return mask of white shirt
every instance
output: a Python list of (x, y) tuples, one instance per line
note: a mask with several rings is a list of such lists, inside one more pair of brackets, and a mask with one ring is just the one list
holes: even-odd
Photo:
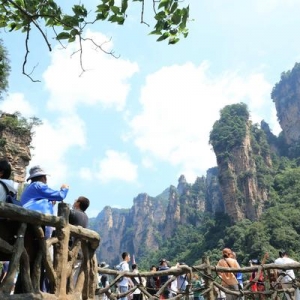
[[(283, 283), (287, 283), (292, 281), (292, 279), (295, 279), (295, 275), (293, 270), (292, 269), (290, 270), (283, 270), (284, 273), (288, 275), (286, 276), (284, 276), (281, 281)], [(274, 262), (276, 264), (286, 264), (295, 263), (296, 261), (288, 257), (277, 258)], [(280, 273), (280, 270), (277, 271)]]
[(176, 294), (178, 292), (177, 283), (177, 279), (175, 279), (175, 280), (171, 282), (171, 286), (170, 289), (171, 287), (171, 292)]
[[(138, 288), (132, 293), (135, 294), (140, 294), (141, 292)], [(140, 281), (139, 277), (134, 277), (135, 281), (138, 283), (140, 283)], [(138, 270), (134, 269), (136, 270), (133, 270), (133, 274), (134, 273), (138, 274)], [(135, 283), (134, 280), (133, 283)]]
[[(122, 280), (118, 285), (120, 286), (124, 286), (128, 287), (129, 283), (129, 278), (124, 276)], [(128, 262), (124, 261), (122, 263), (121, 261), (122, 272), (128, 271), (129, 273), (130, 269), (129, 271), (129, 266)]]

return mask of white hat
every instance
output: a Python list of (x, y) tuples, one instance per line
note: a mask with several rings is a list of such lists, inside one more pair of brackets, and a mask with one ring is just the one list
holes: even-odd
[(109, 265), (105, 263), (107, 262), (101, 262), (100, 265), (101, 268), (108, 268), (109, 266)]
[(32, 167), (29, 171), (30, 176), (27, 179), (27, 181), (35, 177), (41, 176), (48, 175), (39, 165)]

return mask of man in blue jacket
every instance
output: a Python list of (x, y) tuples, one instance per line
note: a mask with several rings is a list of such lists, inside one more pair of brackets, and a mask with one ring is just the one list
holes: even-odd
[[(70, 187), (66, 184), (62, 184), (60, 190), (55, 190), (50, 188), (47, 184), (47, 173), (39, 166), (35, 166), (30, 169), (29, 174), (31, 175), (26, 179), (32, 182), (26, 187), (21, 196), (21, 205), (25, 208), (43, 213), (44, 214), (49, 214), (53, 215), (54, 211), (53, 207), (57, 201), (63, 201), (66, 197)], [(46, 228), (45, 237), (50, 237), (52, 231)]]

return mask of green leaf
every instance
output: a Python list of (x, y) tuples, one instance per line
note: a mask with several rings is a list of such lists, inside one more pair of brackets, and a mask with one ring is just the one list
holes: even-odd
[(169, 43), (171, 45), (172, 43), (172, 45), (177, 43), (179, 40), (179, 38), (170, 38), (169, 41), (168, 45)]
[(70, 37), (68, 40), (69, 43), (71, 43), (75, 41), (76, 37), (77, 36), (72, 36), (74, 37)]
[(166, 8), (169, 4), (170, 0), (161, 0), (161, 1), (158, 6), (158, 10), (159, 9), (163, 7)]
[(128, 0), (122, 0), (121, 9), (121, 13), (123, 13), (123, 15), (126, 11), (128, 7)]
[(73, 16), (65, 15), (62, 20), (62, 24), (63, 22), (64, 26), (71, 27), (77, 26), (79, 25), (78, 18), (77, 18)]
[(17, 24), (16, 23), (12, 23), (10, 24), (9, 25), (10, 28), (9, 31), (12, 31), (16, 28)]
[(76, 29), (72, 29), (70, 33), (73, 37), (74, 36), (79, 35), (79, 31)]
[(172, 18), (171, 19), (172, 23), (176, 25), (178, 25), (180, 23), (181, 19), (181, 15), (177, 13), (178, 14), (173, 14)]
[(110, 11), (109, 10), (109, 6), (104, 4), (100, 4), (102, 5), (98, 5), (97, 8), (96, 12)]
[(164, 34), (157, 39), (157, 41), (162, 41), (166, 39), (170, 36), (168, 32), (165, 32)]
[(111, 6), (113, 7), (110, 7), (113, 13), (117, 15), (118, 14), (120, 13), (120, 8), (116, 6)]
[(70, 34), (67, 32), (62, 32), (58, 34), (56, 38), (58, 40), (68, 39), (71, 38)]
[(7, 22), (6, 24), (5, 20), (0, 20), (0, 27), (3, 28), (1, 27), (6, 27), (7, 26)]
[(87, 10), (83, 7), (85, 6), (79, 5), (74, 5), (72, 8), (72, 9), (75, 14), (76, 15), (81, 16), (85, 16), (86, 18), (87, 14)]
[(159, 13), (155, 15), (155, 19), (159, 21), (164, 20), (166, 17), (166, 15), (164, 11), (163, 11), (159, 12)]
[(179, 2), (175, 1), (172, 6), (170, 10), (170, 13), (174, 13), (175, 9), (176, 10), (178, 6), (178, 3)]
[(98, 13), (96, 17), (97, 20), (104, 20), (109, 16), (109, 12), (104, 12), (102, 13)]
[(151, 32), (148, 34), (157, 35), (161, 35), (162, 33), (162, 32), (158, 30), (155, 30)]

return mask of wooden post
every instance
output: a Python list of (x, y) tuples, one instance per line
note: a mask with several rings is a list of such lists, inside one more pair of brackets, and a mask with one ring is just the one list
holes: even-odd
[(56, 231), (58, 242), (55, 246), (54, 264), (54, 268), (56, 271), (57, 276), (56, 280), (55, 289), (54, 291), (56, 296), (60, 299), (66, 299), (67, 275), (68, 253), (69, 242), (70, 236), (69, 219), (69, 215), (70, 211), (68, 205), (65, 203), (59, 203), (58, 208), (58, 216), (62, 216), (65, 221), (64, 228), (57, 228)]
[(212, 274), (210, 262), (208, 257), (203, 257), (202, 260), (202, 262), (206, 264), (206, 270), (204, 270), (204, 271), (207, 276), (205, 276), (205, 281), (206, 285), (209, 289), (208, 295), (206, 299), (213, 300), (215, 299), (214, 290), (214, 282), (212, 278)]

